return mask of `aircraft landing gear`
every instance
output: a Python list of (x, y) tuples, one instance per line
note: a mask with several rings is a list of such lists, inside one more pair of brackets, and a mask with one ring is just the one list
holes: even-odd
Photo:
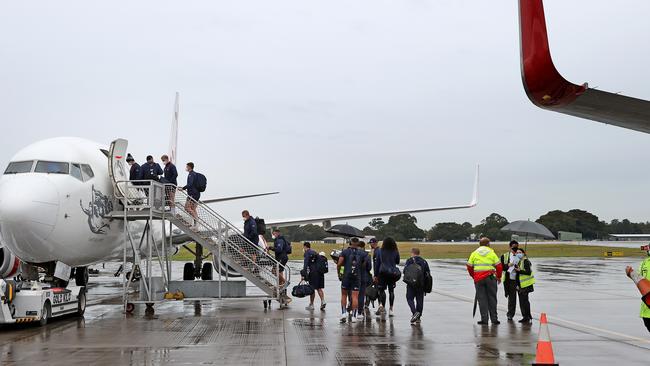
[(183, 280), (186, 281), (193, 281), (195, 278), (195, 271), (194, 264), (192, 263), (185, 263), (183, 273)]
[(203, 263), (203, 266), (201, 272), (201, 279), (204, 280), (212, 280), (213, 278), (213, 270), (212, 263), (206, 262), (207, 263)]

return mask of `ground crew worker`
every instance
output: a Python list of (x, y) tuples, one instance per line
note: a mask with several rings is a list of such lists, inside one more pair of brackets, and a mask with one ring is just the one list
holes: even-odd
[(497, 313), (497, 282), (501, 281), (502, 265), (494, 250), (489, 247), (490, 241), (486, 236), (480, 239), (480, 245), (470, 256), (467, 263), (467, 270), (470, 276), (474, 279), (476, 294), (475, 301), (478, 301), (481, 315), (481, 319), (477, 324), (484, 325), (488, 325), (488, 316), (494, 326), (499, 324)]
[[(646, 245), (641, 248), (646, 251), (647, 256), (645, 260), (640, 263), (639, 267), (638, 272), (635, 272), (632, 267), (628, 266), (626, 269), (626, 274), (637, 283), (642, 279), (650, 280), (650, 245)], [(642, 299), (640, 315), (648, 331), (650, 332), (650, 308), (648, 304), (650, 304), (650, 299), (648, 299), (648, 293)], [(644, 299), (647, 299), (645, 302)]]
[(528, 259), (524, 250), (520, 248), (518, 248), (516, 255), (518, 259), (518, 263), (515, 267), (516, 277), (516, 286), (519, 297), (520, 309), (523, 317), (518, 323), (530, 323), (532, 320), (532, 316), (530, 308), (529, 294), (534, 291), (535, 280), (532, 269), (532, 265), (529, 259)]
[(515, 240), (510, 241), (510, 250), (502, 255), (500, 258), (503, 270), (503, 274), (501, 280), (503, 284), (505, 297), (508, 299), (508, 308), (507, 317), (508, 321), (512, 321), (516, 312), (517, 299), (516, 276), (517, 274), (514, 270), (516, 255), (519, 243)]

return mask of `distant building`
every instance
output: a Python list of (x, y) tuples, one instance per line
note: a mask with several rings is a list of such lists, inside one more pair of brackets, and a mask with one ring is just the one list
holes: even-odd
[(341, 237), (327, 237), (323, 239), (322, 238), (322, 242), (326, 244), (344, 244), (346, 243), (346, 239)]
[(565, 231), (558, 231), (558, 240), (563, 241), (581, 241), (583, 240), (582, 233), (569, 232)]
[(609, 235), (611, 239), (611, 240), (618, 241), (646, 241), (650, 240), (650, 234), (611, 234)]

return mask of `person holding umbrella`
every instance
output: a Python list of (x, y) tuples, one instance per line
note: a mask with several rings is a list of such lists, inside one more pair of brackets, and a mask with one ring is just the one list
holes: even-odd
[(480, 309), (481, 319), (477, 324), (484, 325), (488, 325), (488, 317), (494, 326), (499, 324), (497, 313), (497, 283), (501, 281), (502, 267), (499, 257), (495, 253), (493, 249), (489, 247), (490, 241), (487, 237), (480, 238), (479, 247), (470, 256), (467, 263), (467, 270), (469, 274), (474, 280), (476, 293), (475, 298), (475, 311), (477, 301)]
[(516, 313), (517, 297), (517, 288), (516, 283), (517, 273), (515, 270), (516, 262), (518, 262), (518, 257), (516, 256), (519, 244), (515, 239), (510, 242), (510, 250), (501, 256), (500, 261), (503, 269), (503, 273), (501, 280), (503, 284), (505, 297), (508, 299), (508, 308), (507, 317), (508, 321), (512, 321)]

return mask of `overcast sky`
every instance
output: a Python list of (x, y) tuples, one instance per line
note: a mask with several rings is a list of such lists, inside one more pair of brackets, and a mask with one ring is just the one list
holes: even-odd
[[(44, 138), (72, 135), (107, 144), (117, 137), (127, 138), (138, 161), (149, 153), (158, 156), (167, 151), (174, 92), (181, 92), (181, 123), (179, 137), (179, 166), (190, 159), (208, 178), (207, 197), (279, 190), (281, 195), (215, 206), (235, 220), (243, 207), (268, 219), (385, 209), (460, 204), (470, 201), (475, 163), (481, 163), (481, 199), (477, 209), (417, 215), (423, 229), (441, 221), (478, 221), (495, 211), (511, 220), (537, 217), (551, 209), (584, 208), (605, 219), (620, 218), (649, 221), (650, 149), (647, 135), (538, 109), (526, 99), (520, 77), (517, 1), (412, 0), (322, 1), (257, 0), (253, 1), (112, 1), (108, 2), (64, 1), (1, 2), (0, 7), (0, 165), (4, 166), (21, 147)], [(568, 80), (649, 100), (650, 28), (650, 1), (628, 0), (623, 4), (601, 0), (545, 1), (552, 52), (557, 66)]]

